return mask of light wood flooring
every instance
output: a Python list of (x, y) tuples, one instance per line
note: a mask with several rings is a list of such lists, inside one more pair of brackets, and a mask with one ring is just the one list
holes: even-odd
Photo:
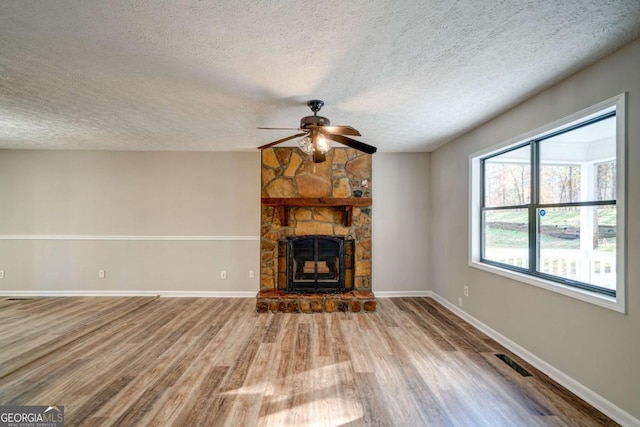
[[(255, 314), (255, 299), (164, 298), (95, 298), (39, 298), (24, 300), (0, 299), (0, 405), (65, 405), (65, 425), (110, 426), (352, 426), (371, 425), (412, 426), (595, 426), (616, 424), (428, 297), (379, 299), (377, 313)], [(525, 378), (497, 357), (496, 353), (508, 355), (534, 375)]]

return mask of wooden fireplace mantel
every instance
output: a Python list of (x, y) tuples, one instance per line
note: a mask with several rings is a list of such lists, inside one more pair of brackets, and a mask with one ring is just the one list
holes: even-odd
[(289, 207), (338, 207), (343, 209), (344, 215), (344, 226), (352, 226), (353, 210), (353, 206), (362, 207), (371, 206), (372, 202), (371, 198), (354, 197), (348, 198), (264, 198), (260, 199), (263, 206), (274, 206), (279, 208), (280, 221), (283, 226), (289, 226)]

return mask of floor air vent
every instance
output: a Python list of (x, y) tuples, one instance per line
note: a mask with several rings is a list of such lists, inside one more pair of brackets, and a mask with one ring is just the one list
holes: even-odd
[(496, 356), (521, 375), (525, 377), (531, 376), (533, 375), (516, 362), (506, 355), (502, 354), (496, 354)]
[(10, 301), (19, 301), (30, 300), (33, 298), (8, 298), (5, 300)]

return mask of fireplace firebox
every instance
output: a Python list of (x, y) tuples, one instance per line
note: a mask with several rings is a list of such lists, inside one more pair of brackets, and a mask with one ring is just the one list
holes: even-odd
[(315, 235), (313, 236), (289, 237), (286, 242), (287, 276), (287, 292), (294, 293), (336, 293), (345, 292), (345, 241), (344, 237), (322, 236)]

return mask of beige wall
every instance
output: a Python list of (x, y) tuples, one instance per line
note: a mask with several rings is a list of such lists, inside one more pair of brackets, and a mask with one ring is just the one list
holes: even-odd
[(423, 291), (429, 290), (429, 207), (430, 191), (429, 176), (431, 153), (377, 153), (373, 157), (372, 195), (373, 199), (372, 260), (372, 287), (374, 292)]
[[(259, 290), (260, 153), (124, 152), (0, 150), (0, 236), (79, 236), (90, 240), (0, 240), (0, 270), (5, 270), (5, 279), (0, 279), (0, 292), (18, 291), (225, 292), (255, 292)], [(428, 263), (428, 245), (429, 153), (379, 153), (373, 156), (373, 216), (373, 291), (427, 291)], [(228, 237), (232, 240), (194, 241), (171, 240), (167, 241), (141, 240), (150, 236)], [(123, 236), (129, 240), (100, 240), (106, 236)], [(99, 269), (107, 270), (105, 279), (98, 279)], [(229, 275), (225, 281), (219, 277), (223, 268)], [(256, 278), (249, 278), (249, 270), (254, 270)], [(234, 240), (238, 236), (256, 240)]]
[[(91, 240), (0, 240), (0, 270), (5, 270), (5, 279), (0, 279), (0, 290), (45, 291), (258, 291), (259, 250), (257, 237), (259, 233), (260, 153), (129, 152), (0, 150), (0, 235), (35, 236), (80, 236)], [(144, 238), (173, 235), (186, 240), (148, 241)], [(101, 240), (106, 236), (125, 236), (125, 240)], [(106, 269), (106, 278), (98, 279), (98, 269)], [(229, 274), (225, 281), (219, 277), (223, 268)], [(190, 242), (191, 238), (222, 239)], [(256, 278), (249, 278), (249, 270), (254, 270)]]
[(0, 234), (169, 235), (257, 235), (259, 231), (259, 215), (260, 157), (258, 151), (250, 153), (53, 151), (2, 150), (0, 154), (0, 171), (2, 219), (0, 223)]
[[(632, 44), (484, 125), (433, 152), (431, 174), (432, 194), (431, 228), (432, 232), (431, 258), (433, 290), (454, 304), (463, 293), (463, 285), (470, 285), (470, 297), (464, 299), (464, 310), (481, 321), (634, 416), (640, 418), (640, 267), (637, 261), (640, 257), (640, 178), (640, 80), (640, 40)], [(628, 91), (628, 260), (628, 314), (624, 315), (558, 294), (473, 268), (468, 266), (468, 156), (479, 150), (510, 139), (610, 98)]]

